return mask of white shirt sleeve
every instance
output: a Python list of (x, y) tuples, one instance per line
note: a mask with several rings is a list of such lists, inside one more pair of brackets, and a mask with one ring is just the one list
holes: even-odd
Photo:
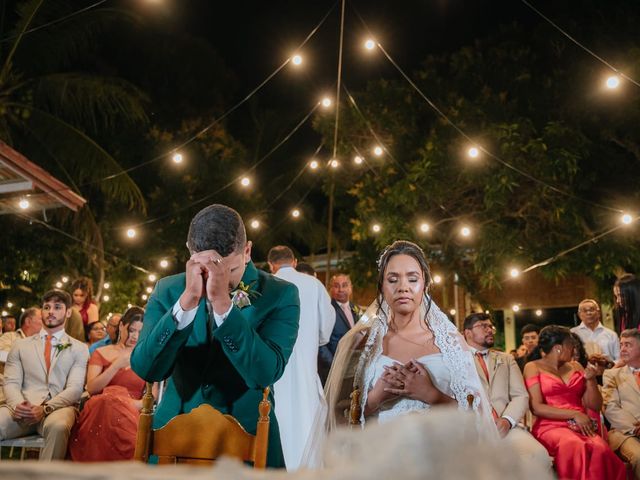
[(513, 418), (507, 415), (504, 415), (501, 417), (507, 420), (508, 420), (511, 425), (511, 428), (514, 428), (517, 424)]
[(182, 309), (178, 300), (172, 309), (172, 313), (176, 323), (178, 330), (182, 330), (191, 324), (195, 318), (197, 312), (198, 306), (197, 306), (190, 310), (186, 311)]
[(214, 311), (213, 306), (208, 303), (207, 302), (207, 306), (211, 315), (212, 312), (214, 319), (214, 321), (219, 328), (226, 319), (231, 311), (233, 307), (233, 303), (231, 303), (231, 305), (227, 311), (223, 314), (218, 314)]

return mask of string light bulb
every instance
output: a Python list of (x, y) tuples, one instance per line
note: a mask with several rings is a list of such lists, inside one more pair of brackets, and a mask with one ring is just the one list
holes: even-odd
[(175, 152), (172, 157), (172, 161), (177, 164), (179, 164), (183, 162), (183, 156), (181, 153)]
[(151, 282), (155, 282), (157, 280), (157, 276), (154, 274), (149, 274), (148, 276), (148, 280)]
[(477, 147), (473, 146), (468, 149), (467, 153), (470, 158), (474, 159), (478, 158), (480, 154), (480, 150)]
[(250, 222), (250, 227), (255, 230), (259, 229), (260, 228), (260, 224), (259, 220), (255, 219)]
[(442, 277), (439, 275), (437, 274), (433, 276), (433, 282), (436, 284), (440, 284), (442, 281)]
[(106, 302), (108, 302), (110, 299), (109, 295), (104, 295), (103, 297), (103, 301)]
[(291, 211), (291, 216), (295, 219), (299, 218), (301, 213), (299, 209), (296, 208)]
[(372, 50), (375, 48), (376, 44), (374, 40), (372, 39), (367, 39), (364, 44), (364, 47), (368, 50)]
[(56, 282), (55, 286), (59, 289), (62, 288), (63, 284), (60, 282)]
[(144, 302), (145, 301), (148, 299), (148, 295), (147, 294), (143, 294), (142, 296), (141, 294), (141, 298)]
[(9, 301), (8, 301), (6, 305), (9, 309), (13, 307), (13, 303)]
[(147, 293), (152, 293), (153, 289), (152, 287), (147, 287), (146, 290)]
[(620, 78), (616, 75), (612, 75), (607, 78), (605, 83), (607, 88), (611, 90), (616, 89), (619, 87), (620, 83)]
[(329, 166), (334, 169), (338, 168), (339, 166), (339, 161), (336, 159), (331, 159), (329, 163)]
[(332, 101), (331, 98), (327, 97), (325, 97), (321, 100), (321, 104), (324, 108), (328, 108), (332, 105)]
[(160, 267), (164, 269), (165, 269), (169, 266), (169, 262), (165, 259), (162, 259), (159, 263)]
[(129, 228), (128, 230), (127, 228), (126, 234), (128, 238), (135, 238), (137, 234), (136, 230), (133, 228)]
[(250, 186), (251, 182), (251, 179), (248, 177), (242, 177), (241, 182), (240, 180), (241, 186), (246, 187)]
[(514, 267), (515, 268), (511, 268), (509, 273), (512, 278), (515, 278), (519, 276), (520, 274), (520, 270)]
[(513, 305), (512, 306), (512, 311), (514, 312), (518, 312), (520, 309), (519, 305), (515, 304)]
[(371, 228), (374, 233), (378, 233), (380, 232), (382, 228), (380, 224), (376, 223), (374, 224), (373, 224)]
[(633, 222), (633, 218), (630, 214), (626, 213), (621, 216), (621, 222), (626, 225), (628, 225), (632, 223)]
[(362, 164), (364, 160), (361, 156), (357, 155), (354, 158), (354, 162), (356, 165), (360, 165)]
[(471, 233), (471, 229), (467, 226), (463, 226), (460, 230), (461, 237), (462, 236), (466, 238), (470, 237)]
[(108, 290), (110, 288), (110, 284), (109, 282), (105, 282), (103, 285), (104, 289)]
[(296, 66), (298, 66), (302, 64), (303, 60), (301, 55), (297, 54), (296, 54), (291, 57), (291, 62)]
[(69, 281), (69, 277), (65, 276), (64, 275), (61, 279), (61, 280), (63, 283), (67, 283)]
[(7, 316), (10, 314), (5, 310), (2, 311), (2, 316)]
[(540, 309), (538, 309), (535, 311), (535, 315), (538, 317), (541, 317), (543, 313), (544, 312)]
[(430, 226), (428, 223), (424, 222), (422, 222), (419, 226), (420, 231), (423, 233), (427, 233), (429, 232), (431, 227)]
[(309, 164), (310, 169), (312, 170), (316, 170), (319, 166), (319, 162), (316, 160), (312, 160)]
[(455, 316), (456, 314), (456, 310), (452, 308), (452, 309), (449, 310), (449, 312), (451, 316)]
[(30, 202), (25, 198), (24, 198), (19, 201), (19, 207), (23, 210), (25, 210), (29, 208), (30, 204)]
[(382, 147), (378, 145), (377, 145), (373, 148), (373, 152), (375, 156), (379, 157), (383, 155), (384, 151)]

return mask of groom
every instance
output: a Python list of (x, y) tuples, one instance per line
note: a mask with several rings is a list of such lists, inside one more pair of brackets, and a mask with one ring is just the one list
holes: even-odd
[[(251, 249), (241, 217), (236, 211), (223, 205), (214, 204), (200, 211), (192, 220), (186, 245), (191, 254), (184, 273), (164, 278), (159, 281), (147, 304), (143, 330), (131, 357), (131, 368), (146, 381), (159, 381), (169, 378), (165, 393), (154, 416), (154, 428), (161, 427), (176, 415), (188, 412), (204, 403), (236, 418), (249, 433), (255, 434), (259, 405), (263, 388), (273, 385), (282, 375), (297, 337), (300, 310), (298, 292), (295, 286), (256, 269), (250, 258)], [(283, 468), (284, 464), (277, 421), (271, 408), (267, 466)]]

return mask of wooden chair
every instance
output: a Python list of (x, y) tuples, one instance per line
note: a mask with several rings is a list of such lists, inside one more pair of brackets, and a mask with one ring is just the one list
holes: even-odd
[(254, 468), (265, 469), (268, 443), (270, 403), (268, 399), (269, 388), (264, 388), (263, 397), (258, 406), (259, 414), (255, 436), (248, 433), (233, 416), (223, 414), (208, 404), (204, 404), (185, 414), (180, 414), (173, 418), (164, 426), (158, 429), (152, 429), (153, 412), (153, 397), (151, 391), (151, 384), (147, 383), (139, 422), (134, 459), (144, 462), (148, 461), (151, 455), (157, 456), (159, 464), (169, 464), (184, 463), (202, 465), (210, 465), (219, 456), (226, 455), (253, 463)]

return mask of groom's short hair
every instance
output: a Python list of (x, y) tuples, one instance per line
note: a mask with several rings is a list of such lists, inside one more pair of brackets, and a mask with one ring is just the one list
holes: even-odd
[(231, 208), (220, 204), (213, 204), (203, 209), (195, 215), (190, 224), (187, 241), (187, 246), (191, 253), (195, 253), (207, 250), (214, 250), (224, 257), (238, 251), (246, 245), (246, 231), (241, 217), (238, 212)]

